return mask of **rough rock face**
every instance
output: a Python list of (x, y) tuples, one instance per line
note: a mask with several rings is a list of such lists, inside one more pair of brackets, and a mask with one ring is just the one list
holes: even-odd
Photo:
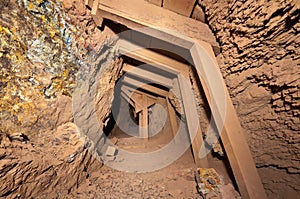
[(300, 37), (299, 33), (300, 29), (300, 5), (298, 0), (280, 0), (276, 1), (260, 0), (248, 0), (244, 1), (232, 0), (223, 1), (219, 0), (200, 0), (199, 4), (205, 11), (207, 21), (221, 46), (221, 54), (217, 57), (222, 71), (248, 140), (253, 155), (265, 186), (270, 198), (291, 198), (293, 194), (300, 193), (300, 144), (299, 134), (300, 128), (300, 89)]
[[(91, 17), (81, 1), (82, 6), (75, 10), (74, 5), (67, 10), (71, 13), (67, 16), (62, 10), (62, 6), (53, 1), (43, 0), (31, 0), (27, 1), (15, 0), (6, 0), (0, 3), (0, 182), (0, 197), (13, 198), (74, 198), (75, 190), (80, 185), (85, 186), (86, 179), (102, 166), (87, 150), (86, 140), (81, 138), (79, 128), (73, 123), (72, 102), (72, 93), (76, 83), (78, 69), (89, 56), (100, 40), (106, 38), (104, 34), (97, 40), (87, 40), (83, 38), (92, 31), (97, 34), (102, 32), (96, 30)], [(67, 22), (76, 20), (77, 28)], [(86, 32), (79, 31), (81, 27), (85, 27)]]
[(74, 190), (80, 185), (82, 185), (92, 172), (97, 171), (102, 165), (99, 161), (92, 157), (88, 150), (84, 148), (84, 140), (80, 139), (80, 134), (77, 127), (72, 123), (67, 123), (58, 127), (54, 133), (50, 132), (44, 132), (42, 139), (36, 138), (32, 140), (27, 140), (21, 137), (13, 137), (1, 134), (0, 153), (0, 177), (1, 181), (0, 188), (0, 197), (13, 198), (66, 198), (64, 197), (74, 198)]

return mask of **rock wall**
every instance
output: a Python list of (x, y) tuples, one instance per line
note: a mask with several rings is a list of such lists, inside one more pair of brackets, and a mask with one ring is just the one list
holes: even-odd
[[(0, 2), (0, 183), (0, 198), (73, 198), (77, 197), (86, 198), (92, 198), (86, 190), (90, 185), (88, 181), (90, 176), (98, 176), (98, 172), (102, 165), (89, 151), (89, 141), (80, 135), (80, 129), (74, 124), (72, 97), (80, 79), (79, 70), (94, 71), (98, 72), (102, 65), (101, 58), (97, 50), (103, 49), (103, 44), (108, 34), (106, 30), (102, 32), (96, 28), (91, 16), (81, 0), (68, 2), (63, 5), (51, 0), (5, 0)], [(86, 39), (90, 34), (98, 39)], [(109, 109), (99, 116), (105, 117)], [(93, 60), (99, 58), (96, 66)], [(83, 190), (77, 190), (80, 184)], [(63, 6), (68, 13), (63, 12)], [(102, 96), (104, 101), (107, 96)]]
[(275, 1), (263, 0), (200, 0), (199, 4), (204, 10), (207, 22), (214, 33), (221, 47), (221, 54), (217, 57), (228, 88), (246, 134), (248, 142), (260, 173), (264, 185), (270, 198), (295, 198), (296, 193), (300, 194), (300, 137), (299, 133), (300, 129), (300, 47), (300, 22), (300, 3), (296, 0), (279, 0)]

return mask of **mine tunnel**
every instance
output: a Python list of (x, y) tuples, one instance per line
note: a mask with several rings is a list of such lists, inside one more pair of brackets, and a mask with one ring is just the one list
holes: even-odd
[(300, 160), (299, 151), (300, 111), (299, 35), (300, 3), (294, 0), (269, 1), (265, 0), (213, 0), (2, 0), (0, 4), (0, 91), (0, 198), (196, 198), (295, 199), (300, 197)]

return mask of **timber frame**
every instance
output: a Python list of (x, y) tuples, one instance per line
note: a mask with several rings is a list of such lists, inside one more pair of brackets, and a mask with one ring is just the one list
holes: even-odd
[[(175, 60), (170, 60), (156, 56), (145, 49), (164, 49), (175, 45), (180, 54), (196, 67), (196, 71), (204, 91), (214, 119), (216, 123), (222, 123), (223, 125), (217, 127), (219, 133), (242, 198), (261, 199), (267, 198), (253, 159), (237, 115), (231, 100), (215, 57), (215, 53), (218, 53), (218, 48), (216, 42), (209, 37), (205, 37), (205, 33), (196, 26), (199, 24), (190, 19), (180, 16), (142, 0), (86, 0), (86, 5), (92, 9), (92, 14), (97, 25), (101, 26), (104, 18), (123, 24), (137, 33), (137, 35), (141, 34), (148, 39), (140, 39), (131, 33), (122, 35), (117, 45), (119, 50), (122, 54), (141, 61), (148, 63), (152, 66), (169, 72), (176, 76), (175, 80), (178, 84), (180, 89), (188, 128), (190, 134), (195, 161), (199, 161), (199, 165), (203, 167), (209, 167), (206, 158), (198, 159), (198, 152), (203, 145), (203, 140), (199, 125), (199, 121), (194, 121), (197, 112), (195, 106), (195, 100), (193, 94), (187, 88), (192, 88), (189, 82), (184, 80), (188, 78), (188, 66), (181, 63), (174, 64)], [(155, 21), (147, 16), (161, 16), (161, 20)], [(167, 25), (163, 21), (168, 19), (171, 25)], [(165, 29), (171, 29), (180, 33), (173, 32)], [(190, 29), (195, 27), (194, 31), (185, 31)], [(168, 86), (169, 83), (167, 79), (164, 83)], [(150, 27), (145, 29), (137, 29), (135, 28)], [(220, 95), (220, 90), (225, 93)], [(178, 23), (175, 27), (173, 23)]]

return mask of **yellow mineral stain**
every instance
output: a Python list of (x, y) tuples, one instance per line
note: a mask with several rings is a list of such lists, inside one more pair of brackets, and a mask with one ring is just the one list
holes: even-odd
[(46, 20), (45, 16), (43, 15), (42, 14), (41, 18), (44, 23)]
[(31, 1), (28, 6), (28, 9), (31, 10), (34, 8), (34, 5)]

